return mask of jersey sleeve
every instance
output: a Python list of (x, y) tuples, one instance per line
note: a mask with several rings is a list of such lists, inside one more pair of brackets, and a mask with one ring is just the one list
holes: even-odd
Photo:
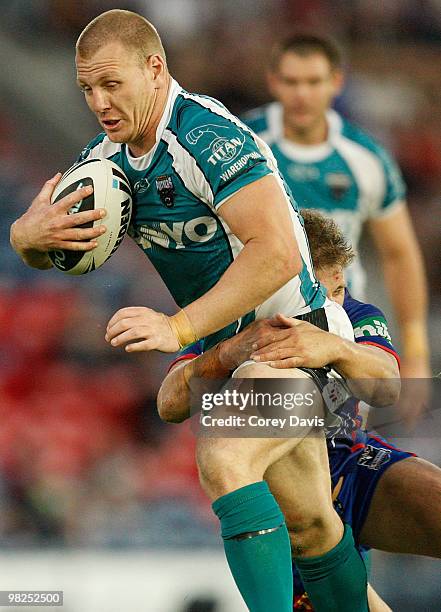
[(364, 174), (370, 171), (372, 174), (369, 180), (369, 202), (367, 214), (368, 218), (376, 218), (389, 214), (397, 204), (406, 198), (406, 187), (400, 169), (390, 153), (376, 140), (372, 136), (350, 122), (343, 121), (342, 135), (354, 145), (361, 148), (359, 152), (360, 157), (356, 154), (356, 150), (352, 151), (351, 157), (352, 161), (359, 158), (359, 162), (365, 155), (365, 163), (368, 167), (363, 169)]
[(354, 299), (346, 289), (343, 307), (347, 314), (353, 327), (355, 342), (363, 344), (369, 344), (380, 348), (392, 354), (400, 366), (400, 358), (393, 344), (388, 329), (388, 324), (384, 314), (380, 309), (371, 304), (364, 303)]
[(242, 115), (240, 117), (244, 124), (248, 126), (253, 132), (259, 135), (266, 132), (268, 129), (268, 122), (266, 114), (266, 107), (253, 109), (248, 111)]
[(378, 144), (376, 153), (383, 169), (385, 185), (384, 192), (384, 197), (377, 210), (373, 212), (373, 217), (383, 216), (385, 214), (391, 211), (395, 204), (406, 199), (406, 189), (402, 174), (396, 162), (388, 152), (380, 146)]
[(204, 102), (210, 107), (200, 106), (196, 101), (181, 113), (183, 117), (176, 137), (180, 145), (188, 155), (188, 169), (193, 168), (193, 173), (197, 175), (201, 197), (209, 202), (217, 210), (224, 201), (245, 186), (273, 172), (264, 151), (260, 147), (253, 132), (246, 127), (241, 121), (232, 115), (222, 106), (208, 99)]
[(180, 350), (175, 358), (171, 363), (168, 368), (167, 373), (179, 362), (193, 359), (197, 357), (203, 353), (203, 348), (202, 343), (203, 342), (199, 341)]

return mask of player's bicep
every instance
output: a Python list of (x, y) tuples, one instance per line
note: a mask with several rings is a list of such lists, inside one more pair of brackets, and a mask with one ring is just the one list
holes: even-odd
[(382, 147), (378, 147), (377, 152), (378, 160), (381, 166), (384, 183), (384, 189), (377, 211), (373, 216), (379, 216), (386, 215), (399, 206), (399, 203), (405, 201), (406, 197), (406, 186), (402, 174), (398, 165), (392, 156)]
[(416, 238), (408, 208), (403, 200), (389, 214), (373, 218), (368, 221), (368, 225), (369, 231), (378, 250), (383, 255), (394, 255), (411, 251), (416, 243)]
[(280, 249), (284, 249), (300, 263), (300, 257), (291, 216), (293, 212), (287, 197), (275, 176), (270, 175), (253, 182), (240, 190), (228, 199), (219, 210), (219, 214), (233, 233), (244, 244), (254, 239), (261, 239), (276, 245), (280, 245)]

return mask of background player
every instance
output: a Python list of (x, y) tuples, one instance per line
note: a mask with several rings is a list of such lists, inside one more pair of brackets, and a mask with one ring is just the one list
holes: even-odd
[[(261, 321), (250, 325), (244, 332), (202, 355), (199, 346), (190, 347), (176, 359), (163, 383), (158, 398), (158, 406), (161, 417), (168, 422), (180, 422), (189, 416), (189, 385), (193, 377), (224, 378), (245, 359), (253, 355), (272, 361), (274, 368), (299, 365), (316, 367), (331, 362), (354, 381), (356, 395), (376, 405), (389, 405), (397, 399), (398, 357), (391, 343), (384, 316), (376, 307), (353, 300), (345, 290), (344, 268), (351, 262), (352, 254), (335, 223), (312, 211), (303, 211), (316, 274), (332, 298), (344, 304), (356, 332), (356, 345), (303, 322), (281, 318), (277, 321)], [(373, 547), (390, 552), (417, 554), (441, 558), (441, 524), (438, 509), (441, 496), (441, 469), (424, 460), (395, 448), (377, 436), (360, 430), (358, 417), (354, 406), (343, 408), (349, 418), (344, 427), (327, 441), (332, 475), (333, 498), (339, 511), (352, 526), (360, 548)], [(307, 547), (313, 536), (311, 525), (300, 525), (290, 510), (290, 500), (294, 491), (290, 469), (291, 464), (296, 461), (297, 450), (270, 468), (266, 475), (288, 518), (288, 525), (294, 532), (293, 547)], [(310, 609), (300, 581), (295, 580), (296, 609)], [(360, 324), (370, 320), (383, 323), (370, 328), (379, 330), (379, 335), (365, 335), (357, 333)], [(369, 607), (381, 610), (384, 605), (372, 594)], [(352, 419), (358, 422), (355, 430), (350, 424)]]
[[(299, 34), (283, 41), (273, 49), (268, 77), (269, 90), (277, 101), (246, 114), (245, 120), (270, 146), (277, 160), (280, 170), (301, 207), (318, 209), (338, 222), (347, 238), (356, 249), (365, 223), (380, 256), (386, 284), (400, 329), (402, 344), (402, 377), (421, 378), (430, 376), (426, 315), (427, 303), (426, 279), (421, 255), (405, 201), (405, 189), (399, 169), (388, 153), (370, 136), (344, 119), (331, 108), (332, 102), (341, 91), (344, 82), (341, 54), (333, 42), (325, 38)], [(349, 287), (354, 297), (364, 298), (364, 273), (358, 260), (348, 272)]]
[[(172, 318), (145, 308), (121, 309), (109, 322), (106, 338), (113, 345), (136, 351), (161, 350), (170, 353), (200, 337), (208, 337), (207, 346), (234, 332), (254, 318), (257, 305), (259, 317), (281, 310), (288, 315), (306, 313), (323, 306), (323, 315), (333, 331), (350, 334), (345, 314), (326, 300), (314, 278), (305, 236), (298, 215), (285, 192), (269, 149), (216, 101), (184, 92), (168, 73), (163, 47), (155, 29), (144, 19), (133, 13), (115, 10), (97, 17), (83, 32), (77, 43), (77, 77), (87, 102), (105, 131), (85, 149), (84, 157), (107, 157), (120, 164), (134, 186), (141, 178), (148, 188), (135, 194), (133, 237), (151, 258), (182, 310)], [(291, 609), (290, 545), (282, 513), (262, 478), (265, 469), (299, 440), (245, 440), (232, 453), (233, 444), (199, 441), (198, 462), (222, 525), (225, 548), (232, 572), (249, 607), (256, 611), (274, 607), (281, 611)], [(332, 605), (328, 598), (329, 583), (347, 583), (352, 590), (351, 609), (367, 610), (365, 569), (356, 552), (349, 526), (344, 531), (325, 487), (316, 487), (317, 495), (323, 490), (326, 497), (320, 509), (329, 516), (313, 553), (323, 557), (321, 578), (308, 588), (317, 608), (343, 610), (349, 604), (345, 592), (335, 588)], [(93, 249), (93, 236), (66, 219), (66, 211), (76, 198), (50, 205), (50, 196), (58, 178), (48, 182), (27, 212), (12, 226), (11, 239), (13, 246), (29, 265), (46, 270), (48, 266), (47, 250), (58, 248)], [(173, 196), (171, 206), (163, 201), (162, 187), (165, 177)], [(345, 566), (336, 565), (333, 559), (343, 550), (348, 562)], [(328, 482), (329, 475), (319, 470), (315, 476)], [(326, 608), (321, 603), (326, 595)]]

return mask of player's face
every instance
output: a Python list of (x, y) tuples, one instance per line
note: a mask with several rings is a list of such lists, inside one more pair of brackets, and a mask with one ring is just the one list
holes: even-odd
[(326, 288), (328, 297), (339, 304), (343, 306), (345, 289), (346, 285), (344, 277), (344, 272), (341, 265), (337, 265), (333, 266), (327, 266), (315, 270), (315, 275), (322, 285)]
[(76, 54), (77, 82), (84, 93), (87, 104), (96, 117), (109, 138), (113, 142), (141, 145), (152, 129), (151, 118), (155, 104), (158, 86), (158, 65), (163, 59), (156, 55), (152, 55), (143, 62), (136, 52), (123, 46), (119, 41), (102, 46), (94, 55), (86, 59)]
[(272, 94), (283, 106), (285, 127), (295, 132), (307, 132), (312, 129), (324, 119), (325, 114), (333, 99), (340, 91), (343, 81), (342, 73), (331, 66), (328, 59), (322, 53), (313, 53), (305, 56), (301, 56), (289, 51), (282, 55), (277, 69), (268, 75), (269, 88)]

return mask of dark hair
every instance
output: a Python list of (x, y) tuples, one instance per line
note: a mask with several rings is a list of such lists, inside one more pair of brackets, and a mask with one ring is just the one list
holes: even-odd
[(278, 67), (282, 56), (286, 53), (291, 52), (301, 56), (308, 56), (312, 54), (318, 53), (327, 58), (332, 69), (341, 69), (343, 62), (342, 53), (338, 45), (331, 39), (310, 34), (295, 34), (276, 43), (273, 48), (270, 57), (270, 66), (274, 71)]
[(314, 268), (319, 269), (329, 266), (341, 265), (344, 269), (352, 262), (355, 257), (355, 253), (351, 245), (345, 238), (340, 228), (334, 220), (326, 217), (316, 210), (306, 209), (302, 209), (301, 211), (309, 244)]

